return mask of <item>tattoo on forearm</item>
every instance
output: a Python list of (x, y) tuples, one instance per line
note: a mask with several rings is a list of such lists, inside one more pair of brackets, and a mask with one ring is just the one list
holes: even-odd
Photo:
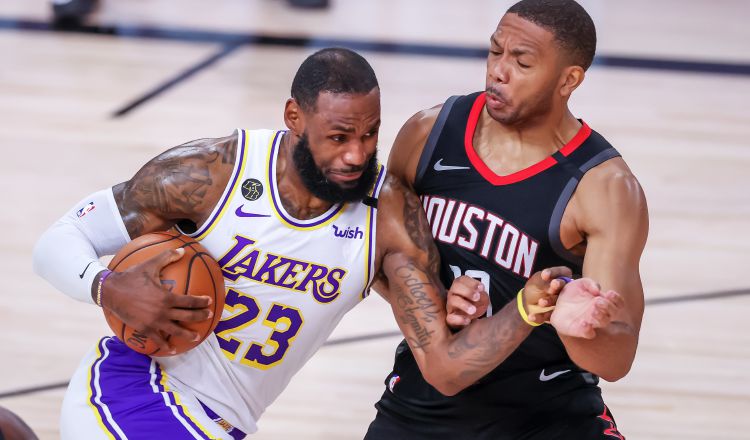
[(531, 327), (524, 325), (514, 307), (505, 307), (491, 319), (485, 319), (474, 323), (457, 334), (456, 338), (448, 351), (448, 356), (454, 359), (461, 359), (465, 368), (460, 374), (461, 379), (475, 379), (487, 373), (513, 352), (528, 335)]
[(394, 305), (398, 306), (399, 314), (398, 319), (413, 330), (413, 337), (406, 337), (412, 349), (418, 349), (427, 352), (435, 330), (429, 330), (426, 325), (438, 321), (439, 307), (430, 297), (426, 291), (427, 288), (434, 288), (434, 284), (430, 282), (427, 274), (418, 269), (413, 263), (409, 262), (397, 267), (394, 271), (395, 276), (390, 279), (395, 301)]

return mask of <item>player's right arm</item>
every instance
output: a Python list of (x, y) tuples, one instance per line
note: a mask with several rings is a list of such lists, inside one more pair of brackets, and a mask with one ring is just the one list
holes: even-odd
[[(178, 223), (199, 225), (206, 221), (220, 198), (232, 172), (236, 155), (237, 138), (236, 134), (222, 138), (196, 140), (171, 149), (150, 160), (129, 180), (89, 196), (49, 228), (38, 241), (33, 256), (35, 272), (61, 291), (78, 300), (93, 303), (101, 277), (106, 267), (99, 261), (99, 257), (113, 254), (132, 238), (151, 232), (169, 229)], [(110, 274), (102, 286), (101, 303), (125, 323), (153, 339), (162, 349), (171, 350), (162, 333), (194, 340), (198, 336), (174, 321), (200, 321), (209, 318), (210, 298), (173, 294), (162, 288), (159, 279), (160, 269), (183, 256), (180, 250), (165, 252), (123, 272)]]

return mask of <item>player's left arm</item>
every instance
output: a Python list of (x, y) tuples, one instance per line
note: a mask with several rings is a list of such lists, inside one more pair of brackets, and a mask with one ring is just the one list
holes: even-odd
[(624, 300), (625, 306), (620, 309), (606, 327), (596, 330), (596, 336), (592, 339), (577, 338), (561, 335), (561, 339), (572, 360), (581, 367), (609, 381), (615, 381), (625, 376), (631, 368), (635, 356), (644, 308), (644, 294), (638, 265), (648, 236), (648, 214), (645, 196), (639, 183), (622, 159), (616, 158), (599, 165), (584, 176), (572, 200), (575, 221), (578, 229), (587, 242), (582, 276), (599, 281), (602, 291), (615, 290)]
[[(439, 257), (425, 213), (417, 196), (395, 177), (389, 174), (378, 197), (376, 257), (376, 272), (380, 277), (380, 294), (390, 303), (397, 322), (425, 379), (440, 392), (447, 395), (453, 395), (472, 384), (491, 371), (511, 354), (534, 328), (522, 319), (514, 300), (488, 318), (476, 320), (454, 335), (446, 325), (445, 289), (438, 277)], [(555, 293), (565, 284), (554, 278), (571, 273), (568, 268), (558, 267), (547, 269), (531, 277), (524, 288), (524, 300)]]

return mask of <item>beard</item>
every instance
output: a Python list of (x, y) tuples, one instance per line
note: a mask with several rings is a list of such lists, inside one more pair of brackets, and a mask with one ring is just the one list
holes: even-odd
[(362, 200), (370, 191), (374, 183), (377, 173), (377, 150), (363, 166), (347, 169), (348, 173), (362, 171), (362, 175), (349, 186), (343, 186), (327, 179), (324, 172), (316, 165), (308, 142), (307, 135), (303, 134), (294, 148), (293, 155), (293, 161), (296, 168), (306, 189), (318, 198), (333, 203), (351, 202)]

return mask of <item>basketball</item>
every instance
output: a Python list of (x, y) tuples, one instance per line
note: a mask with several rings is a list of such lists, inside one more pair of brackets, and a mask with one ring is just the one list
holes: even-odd
[(120, 249), (108, 265), (109, 269), (115, 272), (120, 272), (151, 258), (167, 250), (184, 248), (185, 252), (182, 258), (164, 267), (160, 275), (162, 286), (173, 293), (183, 295), (212, 296), (212, 318), (201, 322), (182, 323), (183, 326), (198, 333), (200, 337), (198, 342), (168, 335), (164, 337), (177, 352), (171, 354), (163, 353), (161, 349), (147, 337), (124, 323), (109, 310), (104, 309), (105, 318), (115, 335), (135, 351), (148, 355), (163, 356), (182, 353), (200, 344), (213, 330), (219, 322), (224, 305), (225, 290), (222, 272), (218, 264), (199, 243), (187, 236), (171, 231), (146, 234), (135, 239)]

